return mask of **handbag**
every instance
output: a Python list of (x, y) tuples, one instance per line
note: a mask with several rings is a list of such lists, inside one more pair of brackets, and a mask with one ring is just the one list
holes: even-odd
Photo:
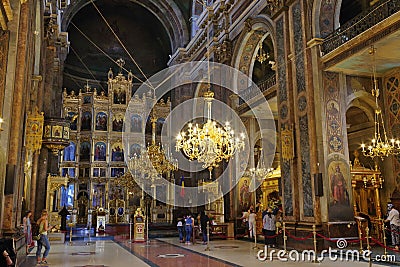
[(37, 241), (40, 240), (41, 234), (36, 235), (32, 236), (32, 239)]

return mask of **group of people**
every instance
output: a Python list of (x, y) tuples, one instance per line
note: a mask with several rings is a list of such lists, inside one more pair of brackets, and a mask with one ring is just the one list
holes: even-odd
[[(194, 226), (194, 219), (191, 215), (187, 215), (182, 218), (183, 219), (178, 220), (177, 225), (179, 235), (179, 239), (182, 244), (184, 241), (184, 236), (185, 238), (185, 244), (191, 244), (191, 240), (193, 232)], [(204, 211), (203, 210), (200, 214), (199, 223), (200, 221), (200, 230), (202, 234), (202, 236), (203, 244), (207, 244), (208, 240), (207, 233), (207, 225), (210, 220), (208, 216), (206, 215)]]
[[(40, 217), (36, 223), (38, 228), (39, 228), (38, 232), (39, 234), (37, 242), (37, 248), (36, 255), (38, 264), (47, 264), (47, 257), (49, 253), (50, 249), (50, 245), (49, 240), (47, 235), (50, 228), (48, 221), (48, 214), (47, 210), (43, 210)], [(26, 251), (28, 255), (30, 248), (34, 247), (34, 243), (32, 229), (32, 223), (31, 221), (32, 213), (29, 209), (23, 219), (24, 232), (26, 240)], [(42, 256), (42, 248), (45, 247), (44, 252)]]
[[(274, 247), (276, 244), (276, 238), (274, 238), (276, 231), (277, 213), (278, 215), (279, 209), (275, 208), (268, 207), (268, 209), (262, 212), (262, 217), (263, 227), (262, 231), (264, 236), (265, 245), (269, 245)], [(257, 215), (252, 205), (248, 210), (244, 210), (241, 218), (245, 229), (248, 229), (249, 237), (252, 239), (256, 237), (256, 221)]]

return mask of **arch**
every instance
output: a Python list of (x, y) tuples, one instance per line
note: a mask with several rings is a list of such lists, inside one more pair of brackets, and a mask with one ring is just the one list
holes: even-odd
[(356, 91), (358, 92), (354, 92), (347, 97), (346, 109), (346, 113), (347, 112), (349, 108), (353, 106), (357, 107), (361, 109), (367, 114), (369, 119), (372, 121), (374, 120), (374, 111), (376, 106), (375, 99), (369, 92), (363, 91)]
[(321, 38), (324, 38), (340, 26), (339, 19), (340, 13), (340, 9), (342, 4), (342, 0), (332, 1), (325, 1), (321, 0), (319, 1), (314, 1), (313, 10), (312, 9), (313, 14), (312, 23), (313, 36)]
[[(188, 43), (189, 39), (189, 35), (188, 26), (185, 20), (180, 19), (184, 17), (182, 13), (176, 4), (173, 0), (131, 0), (129, 1), (141, 6), (145, 8), (153, 14), (161, 23), (164, 27), (169, 37), (171, 45), (172, 51), (175, 51), (178, 47), (182, 47)], [(91, 1), (83, 0), (78, 0), (73, 4), (68, 7), (63, 14), (61, 26), (61, 31), (66, 31), (70, 23), (75, 15), (84, 7), (92, 3)]]
[[(264, 15), (259, 15), (254, 18), (248, 21), (247, 25), (247, 29), (244, 29), (238, 39), (238, 41), (234, 49), (231, 65), (235, 68), (239, 70), (251, 78), (254, 65), (254, 61), (258, 50), (258, 46), (259, 42), (264, 40), (266, 37), (271, 36), (272, 41), (274, 49), (276, 47), (275, 32), (272, 20), (268, 17)], [(246, 87), (246, 85), (241, 84), (241, 88), (242, 86)], [(243, 83), (243, 81), (239, 81), (237, 82)]]

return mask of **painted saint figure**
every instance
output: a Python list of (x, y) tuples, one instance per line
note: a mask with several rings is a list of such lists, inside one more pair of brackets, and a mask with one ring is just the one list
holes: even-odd
[(346, 186), (346, 182), (339, 165), (336, 165), (335, 171), (331, 176), (331, 189), (333, 197), (333, 203), (335, 204), (339, 204), (346, 205), (349, 203), (348, 194)]
[(240, 189), (240, 203), (243, 208), (247, 208), (250, 204), (251, 192), (250, 194), (249, 188), (248, 181), (246, 178), (243, 182), (243, 184)]

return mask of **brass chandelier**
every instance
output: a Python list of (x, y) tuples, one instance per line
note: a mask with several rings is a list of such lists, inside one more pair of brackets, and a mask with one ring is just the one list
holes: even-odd
[(396, 139), (388, 139), (386, 131), (382, 111), (378, 103), (379, 93), (380, 95), (379, 89), (377, 85), (376, 73), (375, 58), (376, 48), (372, 45), (368, 53), (373, 56), (373, 87), (371, 92), (375, 99), (376, 109), (375, 107), (374, 126), (374, 136), (369, 145), (362, 143), (361, 146), (364, 156), (370, 157), (374, 159), (379, 157), (382, 161), (386, 157), (392, 155), (396, 155), (400, 154), (400, 140)]
[(151, 117), (152, 129), (152, 143), (147, 149), (147, 154), (150, 160), (152, 165), (156, 170), (159, 174), (168, 173), (172, 171), (176, 171), (178, 168), (178, 160), (173, 158), (172, 155), (169, 150), (165, 150), (164, 147), (160, 146), (161, 145), (156, 145), (155, 136), (155, 131), (156, 123), (157, 119), (153, 117), (152, 119)]
[(209, 168), (210, 170), (214, 167), (217, 167), (222, 160), (228, 161), (236, 152), (244, 148), (244, 139), (245, 137), (243, 133), (239, 137), (235, 137), (235, 133), (228, 121), (224, 126), (219, 126), (216, 121), (211, 120), (211, 109), (212, 101), (214, 97), (214, 93), (209, 90), (204, 95), (207, 107), (207, 121), (202, 125), (190, 123), (188, 124), (188, 128), (186, 132), (180, 132), (176, 139), (176, 151), (181, 151), (188, 157), (190, 161), (196, 160), (201, 163), (203, 168)]
[(263, 41), (261, 38), (259, 45), (258, 53), (256, 57), (256, 60), (260, 62), (261, 64), (269, 59), (269, 53), (264, 53), (263, 46)]

